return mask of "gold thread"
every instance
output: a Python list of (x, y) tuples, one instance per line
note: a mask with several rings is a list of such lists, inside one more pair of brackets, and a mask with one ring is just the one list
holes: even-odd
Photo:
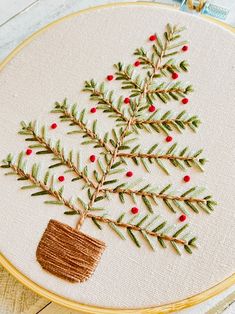
[(196, 5), (195, 4), (195, 0), (187, 0), (187, 4), (189, 9), (192, 10), (197, 10), (195, 11), (200, 12), (203, 8), (206, 2), (205, 0), (200, 0), (196, 1), (199, 3)]
[(157, 159), (166, 159), (170, 160), (174, 159), (186, 161), (191, 161), (197, 159), (193, 157), (181, 156), (169, 154), (157, 154), (139, 153), (118, 153), (118, 155), (117, 156), (125, 158), (140, 158)]
[[(156, 120), (141, 120), (135, 119), (137, 120), (134, 120), (132, 124), (162, 124), (163, 122), (167, 124), (171, 124), (175, 122), (182, 121), (178, 119), (170, 119), (160, 120), (162, 119)], [(185, 126), (186, 125), (188, 125), (191, 123), (188, 121), (184, 121)]]
[[(161, 199), (166, 199), (171, 200), (182, 201), (195, 202), (202, 203), (206, 203), (207, 201), (206, 199), (202, 199), (189, 197), (175, 196), (168, 194), (159, 194), (151, 192), (140, 191), (136, 190), (138, 191), (134, 191), (134, 194), (142, 196), (154, 196)], [(111, 189), (105, 188), (101, 191), (112, 193), (124, 193), (129, 195), (133, 194), (133, 190), (127, 189), (117, 188), (119, 189)]]
[[(171, 241), (181, 244), (185, 244), (188, 242), (185, 240), (179, 239), (175, 237), (172, 236), (172, 237), (165, 234), (154, 232), (146, 229), (142, 229), (142, 228), (136, 225), (134, 225), (122, 222), (118, 222), (111, 219), (100, 216), (93, 216), (96, 220), (107, 223), (112, 223), (116, 225), (116, 226), (123, 227), (127, 229), (131, 229), (137, 231), (143, 231), (150, 235), (154, 237), (160, 238), (164, 240)], [(87, 214), (87, 217), (89, 217), (93, 215)]]

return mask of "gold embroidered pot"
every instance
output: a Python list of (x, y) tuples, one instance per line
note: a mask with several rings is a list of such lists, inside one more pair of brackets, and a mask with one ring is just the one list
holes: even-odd
[(81, 232), (67, 225), (55, 220), (50, 220), (37, 248), (36, 254), (37, 260), (40, 264), (42, 268), (56, 276), (71, 282), (82, 282), (86, 280), (94, 273), (102, 254), (106, 246), (105, 243)]

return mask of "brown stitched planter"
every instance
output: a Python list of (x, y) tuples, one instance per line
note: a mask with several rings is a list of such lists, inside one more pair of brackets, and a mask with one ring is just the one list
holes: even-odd
[(38, 245), (36, 253), (37, 260), (45, 270), (56, 276), (71, 282), (82, 282), (88, 279), (92, 275), (96, 268), (103, 252), (106, 246), (105, 243), (81, 232), (72, 228), (69, 226), (55, 220), (50, 220)]

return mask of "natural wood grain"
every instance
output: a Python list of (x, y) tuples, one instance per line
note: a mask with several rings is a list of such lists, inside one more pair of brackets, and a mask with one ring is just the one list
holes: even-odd
[(231, 305), (234, 304), (235, 300), (235, 292), (234, 292), (230, 294), (225, 298), (214, 306), (208, 311), (204, 314), (220, 314), (222, 313), (231, 306), (230, 310), (232, 311), (232, 307), (235, 311), (235, 306), (233, 306)]
[[(0, 3), (0, 24), (4, 23), (6, 21), (14, 16), (31, 4), (34, 0), (19, 0), (21, 1), (15, 0), (1, 0)], [(10, 6), (9, 4), (10, 1)]]
[[(39, 314), (80, 314), (80, 312), (68, 309), (52, 303), (43, 309), (42, 311), (36, 313)], [(34, 313), (30, 311), (26, 313), (23, 314), (35, 314), (35, 311)], [(87, 314), (89, 314), (88, 312)]]
[(51, 305), (51, 302), (47, 300), (46, 300), (43, 298), (39, 298), (39, 300), (28, 309), (23, 312), (19, 313), (22, 314), (43, 314), (43, 310), (50, 305)]
[(0, 283), (1, 281), (0, 290), (0, 314), (18, 314), (28, 309), (41, 298), (18, 282), (7, 272), (0, 265)]
[[(98, 0), (100, 1), (92, 0), (49, 0), (45, 1), (41, 0), (38, 3), (22, 14), (17, 16), (2, 27), (0, 29), (0, 61), (4, 58), (22, 41), (33, 33), (42, 28), (49, 23), (73, 12), (93, 6), (101, 5), (106, 3), (123, 2), (127, 2), (126, 0)], [(14, 5), (15, 0), (4, 0), (7, 6)], [(0, 21), (7, 20), (4, 16), (3, 10), (0, 10)], [(128, 2), (134, 2), (137, 0), (129, 0)], [(22, 5), (20, 8), (22, 9)], [(9, 19), (9, 13), (8, 16)]]

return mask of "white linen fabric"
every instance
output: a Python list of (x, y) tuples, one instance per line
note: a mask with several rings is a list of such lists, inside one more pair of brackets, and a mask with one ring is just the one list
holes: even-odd
[[(84, 284), (70, 284), (43, 271), (35, 258), (36, 247), (50, 218), (75, 226), (76, 217), (63, 215), (64, 208), (44, 204), (45, 197), (31, 198), (28, 191), (20, 190), (20, 183), (12, 176), (5, 177), (2, 170), (0, 176), (1, 191), (0, 226), (1, 251), (18, 269), (32, 280), (45, 288), (62, 296), (82, 303), (106, 307), (125, 308), (151, 307), (185, 298), (201, 292), (231, 275), (234, 270), (235, 253), (234, 240), (234, 157), (235, 115), (234, 103), (235, 93), (234, 85), (235, 79), (234, 63), (235, 40), (231, 33), (212, 23), (173, 10), (144, 5), (139, 6), (133, 4), (95, 10), (71, 17), (49, 28), (39, 35), (14, 57), (0, 73), (0, 124), (1, 160), (10, 152), (17, 152), (27, 148), (27, 144), (17, 133), (20, 120), (30, 121), (36, 118), (41, 122), (49, 125), (59, 118), (49, 113), (55, 100), (62, 101), (66, 96), (70, 102), (78, 102), (81, 108), (92, 107), (87, 94), (81, 92), (84, 80), (92, 78), (100, 82), (109, 74), (113, 72), (112, 64), (121, 61), (125, 63), (133, 63), (135, 59), (132, 54), (135, 49), (142, 46), (149, 47), (148, 36), (155, 32), (162, 34), (167, 23), (182, 25), (188, 27), (183, 36), (190, 40), (189, 51), (182, 56), (188, 60), (191, 66), (189, 74), (180, 74), (180, 78), (194, 84), (195, 92), (190, 95), (190, 103), (185, 107), (176, 102), (165, 105), (157, 101), (155, 106), (165, 111), (171, 108), (175, 113), (186, 108), (190, 114), (197, 114), (203, 122), (196, 135), (189, 131), (173, 135), (179, 146), (189, 145), (194, 150), (205, 147), (204, 155), (210, 160), (205, 167), (206, 171), (201, 173), (192, 168), (187, 173), (193, 178), (189, 184), (182, 183), (183, 172), (169, 167), (172, 176), (166, 176), (154, 166), (150, 174), (130, 163), (126, 169), (133, 169), (135, 177), (143, 177), (161, 186), (171, 182), (180, 192), (193, 185), (206, 186), (219, 204), (211, 215), (191, 213), (188, 219), (192, 233), (198, 235), (199, 249), (194, 251), (192, 256), (185, 253), (178, 257), (170, 248), (165, 250), (156, 245), (156, 251), (152, 252), (143, 241), (140, 249), (134, 246), (130, 240), (122, 241), (105, 225), (102, 232), (87, 220), (81, 230), (106, 242), (108, 246), (94, 275)], [(83, 151), (83, 164), (89, 163), (87, 158), (95, 150), (91, 147), (80, 147), (78, 137), (64, 136), (68, 126), (59, 124), (57, 131), (48, 130), (49, 135), (56, 138), (60, 137), (65, 146)], [(119, 212), (129, 209), (132, 205), (131, 200), (122, 205), (115, 196), (108, 207), (111, 217), (118, 217)], [(148, 146), (157, 142), (166, 147), (164, 136), (142, 133), (140, 141)], [(94, 116), (101, 121), (97, 127), (103, 135), (113, 124), (100, 112)], [(155, 210), (175, 225), (179, 215), (174, 215), (160, 204)], [(66, 174), (67, 194), (77, 193), (79, 185), (68, 183), (70, 177)], [(111, 82), (106, 85), (119, 91), (119, 82)], [(30, 155), (31, 160), (35, 161), (35, 155)], [(61, 167), (54, 172), (62, 173)], [(44, 162), (48, 163), (49, 158), (44, 158)], [(144, 214), (145, 209), (138, 204)]]

